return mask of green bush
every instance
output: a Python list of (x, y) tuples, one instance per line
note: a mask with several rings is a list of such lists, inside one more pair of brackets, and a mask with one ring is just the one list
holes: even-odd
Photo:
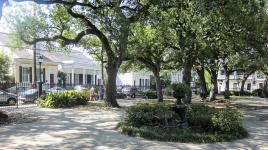
[(192, 92), (191, 89), (192, 88), (187, 85), (183, 83), (174, 83), (170, 85), (172, 86), (171, 87), (173, 90), (174, 91), (182, 93), (185, 93), (186, 95)]
[(121, 132), (128, 135), (133, 136), (138, 136), (143, 137), (148, 139), (152, 139), (164, 141), (184, 142), (201, 143), (206, 143), (219, 142), (230, 141), (247, 137), (248, 135), (247, 131), (242, 127), (242, 121), (243, 117), (242, 113), (237, 110), (231, 109), (223, 109), (211, 108), (207, 106), (203, 105), (192, 104), (187, 106), (187, 114), (188, 128), (180, 129), (182, 128), (177, 127), (179, 120), (179, 116), (172, 111), (172, 105), (163, 103), (146, 103), (129, 107), (126, 111), (126, 115), (123, 121), (118, 124), (117, 129)]
[(125, 123), (135, 126), (145, 126), (143, 125), (150, 126), (165, 126), (172, 123), (170, 121), (176, 120), (175, 119), (176, 116), (174, 111), (172, 111), (171, 107), (163, 103), (152, 104), (146, 103), (142, 103), (129, 107), (126, 111)]
[(144, 92), (144, 97), (147, 99), (157, 99), (157, 92), (155, 91), (146, 91), (148, 92)]
[(43, 95), (38, 98), (37, 103), (39, 107), (56, 108), (64, 108), (71, 107), (79, 105), (86, 105), (88, 100), (86, 96), (81, 93), (73, 91), (66, 91), (59, 93), (53, 92), (46, 95)]
[(255, 97), (256, 96), (263, 97), (262, 91), (264, 90), (260, 89), (255, 89), (257, 90), (253, 90), (252, 93)]
[(203, 105), (189, 105), (187, 108), (187, 119), (190, 126), (194, 126), (205, 130), (209, 130), (226, 133), (227, 132), (236, 131), (241, 128), (242, 128), (243, 115), (239, 110), (233, 109), (215, 108), (211, 108), (207, 106)]
[(239, 93), (241, 97), (242, 96), (251, 96), (252, 94), (253, 93), (246, 91), (241, 92)]
[(216, 131), (220, 131), (226, 133), (234, 132), (239, 131), (240, 128), (241, 130), (243, 119), (243, 114), (239, 111), (231, 109), (223, 109), (219, 111), (218, 112), (213, 114), (211, 119), (212, 121), (212, 125), (214, 130)]
[[(250, 92), (246, 91), (242, 92), (238, 91), (229, 91), (230, 95), (231, 96), (250, 96), (253, 94)], [(223, 91), (219, 93), (219, 95), (223, 95), (226, 93)]]

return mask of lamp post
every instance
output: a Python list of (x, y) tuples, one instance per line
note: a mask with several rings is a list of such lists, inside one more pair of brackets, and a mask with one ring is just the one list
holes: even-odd
[(39, 73), (39, 96), (43, 95), (42, 94), (42, 78), (41, 80), (42, 76), (42, 65), (43, 57), (40, 55), (38, 58), (39, 66), (39, 70), (40, 68)]

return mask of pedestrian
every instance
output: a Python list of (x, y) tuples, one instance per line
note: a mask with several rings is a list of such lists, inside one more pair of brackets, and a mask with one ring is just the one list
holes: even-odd
[(89, 93), (90, 91), (90, 100), (92, 101), (93, 100), (94, 102), (95, 98), (95, 90), (93, 86), (91, 87)]

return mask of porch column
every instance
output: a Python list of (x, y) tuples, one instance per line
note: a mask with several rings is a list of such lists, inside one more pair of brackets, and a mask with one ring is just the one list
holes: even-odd
[(74, 83), (74, 69), (71, 70), (72, 75), (72, 79), (71, 80), (73, 85)]
[(86, 72), (84, 68), (83, 71), (83, 82), (84, 86), (86, 83), (85, 72)]

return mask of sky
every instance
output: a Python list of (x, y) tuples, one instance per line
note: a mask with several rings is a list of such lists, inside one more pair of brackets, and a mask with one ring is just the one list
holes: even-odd
[(12, 2), (7, 6), (6, 4), (3, 8), (3, 15), (1, 19), (0, 20), (0, 32), (9, 33), (11, 32), (8, 27), (8, 22), (7, 24), (6, 18), (8, 13), (11, 13), (16, 11), (16, 8), (24, 8), (28, 10), (28, 9), (31, 10), (31, 7), (29, 3), (32, 3), (30, 2), (22, 2), (20, 3)]

